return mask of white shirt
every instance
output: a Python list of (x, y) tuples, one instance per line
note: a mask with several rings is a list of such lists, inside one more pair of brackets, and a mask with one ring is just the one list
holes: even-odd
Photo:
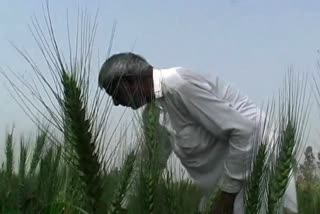
[(203, 77), (195, 74), (186, 68), (174, 68), (158, 70), (154, 68), (154, 90), (158, 106), (162, 109), (161, 114), (162, 118), (160, 122), (169, 132), (171, 137), (171, 147), (196, 184), (205, 191), (219, 183), (221, 190), (232, 193), (236, 193), (240, 191), (245, 174), (246, 165), (253, 147), (250, 140), (254, 131), (257, 120), (261, 116), (260, 111), (247, 96), (241, 94), (223, 82), (217, 77), (213, 83)]
[[(166, 138), (160, 141), (164, 149), (163, 157), (165, 162), (169, 155), (172, 149), (197, 186), (203, 190), (205, 195), (199, 206), (200, 211), (206, 203), (207, 197), (211, 190), (218, 185), (223, 191), (232, 193), (243, 192), (242, 183), (245, 178), (247, 166), (247, 161), (251, 161), (251, 156), (253, 147), (252, 142), (256, 128), (263, 125), (266, 115), (247, 97), (224, 82), (217, 76), (212, 82), (188, 69), (177, 67), (168, 69), (154, 70), (153, 74), (154, 90), (156, 98), (156, 104), (161, 109), (160, 114), (160, 123), (170, 134), (170, 143), (166, 142)], [(285, 206), (293, 213), (297, 213), (297, 205), (295, 184), (292, 178), (285, 194)], [(243, 194), (238, 194), (234, 205), (234, 214), (243, 214)]]

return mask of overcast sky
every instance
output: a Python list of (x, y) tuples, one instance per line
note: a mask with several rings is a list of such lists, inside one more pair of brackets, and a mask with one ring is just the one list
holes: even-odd
[[(315, 0), (304, 1), (298, 0), (278, 0), (260, 1), (253, 0), (199, 1), (166, 0), (160, 1), (130, 1), (116, 0), (112, 1), (82, 0), (55, 0), (50, 3), (55, 30), (61, 37), (60, 42), (65, 43), (66, 35), (66, 10), (68, 9), (70, 17), (75, 17), (78, 7), (86, 7), (92, 15), (99, 8), (98, 24), (99, 29), (96, 39), (100, 56), (105, 56), (113, 22), (117, 20), (117, 28), (113, 52), (130, 51), (134, 44), (134, 50), (145, 57), (156, 67), (186, 66), (193, 68), (200, 73), (218, 75), (228, 81), (248, 95), (259, 104), (266, 100), (281, 87), (285, 73), (290, 65), (299, 72), (316, 72), (316, 63), (319, 57), (317, 51), (320, 47), (320, 2)], [(28, 50), (36, 57), (38, 52), (28, 26), (31, 22), (31, 16), (36, 14), (41, 20), (43, 0), (20, 1), (16, 0), (0, 0), (0, 66), (5, 69), (9, 67), (16, 71), (30, 70), (8, 41), (12, 41), (21, 48)], [(30, 131), (34, 126), (10, 96), (3, 85), (5, 81), (1, 81), (0, 90), (0, 135), (3, 143), (5, 130), (14, 122), (17, 130)], [(316, 145), (314, 132), (310, 143)], [(319, 119), (317, 115), (312, 118), (313, 123)]]

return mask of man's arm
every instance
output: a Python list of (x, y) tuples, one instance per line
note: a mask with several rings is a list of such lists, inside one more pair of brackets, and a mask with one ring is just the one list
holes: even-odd
[(229, 143), (229, 153), (224, 166), (224, 173), (222, 177), (220, 187), (223, 192), (236, 194), (240, 191), (245, 173), (246, 165), (248, 158), (248, 153), (252, 147), (250, 140), (253, 129), (253, 123), (239, 113), (229, 104), (216, 96), (209, 85), (205, 83), (198, 82), (191, 80), (186, 80), (187, 82), (177, 88), (176, 92), (191, 117), (199, 124), (215, 136), (222, 137), (226, 139)]

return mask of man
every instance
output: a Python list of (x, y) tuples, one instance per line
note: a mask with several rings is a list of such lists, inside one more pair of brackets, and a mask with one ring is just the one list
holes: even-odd
[[(171, 147), (196, 184), (204, 191), (204, 202), (213, 186), (218, 185), (222, 193), (218, 205), (212, 213), (242, 213), (243, 182), (245, 181), (246, 165), (253, 150), (252, 140), (253, 134), (256, 129), (262, 114), (255, 104), (247, 97), (232, 88), (218, 78), (213, 82), (187, 69), (181, 67), (166, 69), (157, 69), (152, 66), (142, 57), (133, 53), (122, 53), (114, 55), (107, 59), (100, 70), (99, 79), (99, 86), (105, 90), (112, 98), (115, 105), (130, 107), (135, 110), (149, 103), (154, 101), (161, 110), (164, 119), (161, 122), (171, 135)], [(291, 182), (288, 189), (293, 192), (293, 196), (284, 196), (292, 213), (296, 212), (295, 185)]]

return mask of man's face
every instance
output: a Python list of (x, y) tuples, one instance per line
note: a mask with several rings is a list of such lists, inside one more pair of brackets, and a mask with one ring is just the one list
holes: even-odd
[(146, 95), (145, 97), (144, 91), (143, 82), (137, 83), (139, 82), (132, 79), (123, 79), (121, 80), (116, 82), (112, 88), (108, 91), (106, 92), (111, 96), (112, 96), (113, 101), (116, 106), (121, 105), (125, 107), (130, 107), (135, 110), (146, 104), (147, 100)]

